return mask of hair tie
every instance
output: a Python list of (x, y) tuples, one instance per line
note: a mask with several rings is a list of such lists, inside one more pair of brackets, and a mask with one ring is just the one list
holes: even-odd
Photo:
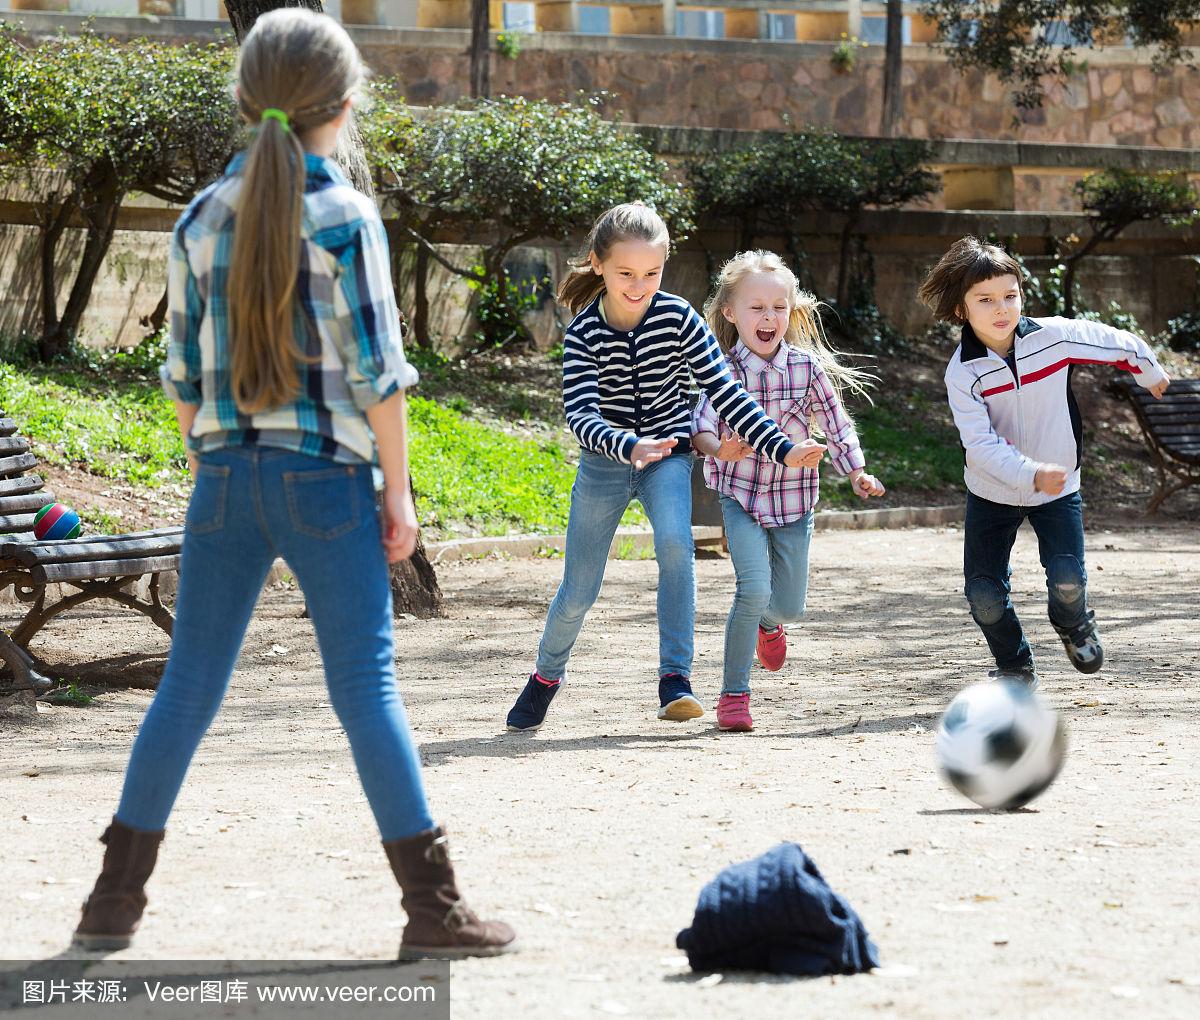
[(290, 133), (290, 128), (289, 119), (286, 113), (280, 109), (276, 108), (265, 108), (260, 115), (260, 123), (269, 119), (277, 120), (281, 125), (285, 133)]

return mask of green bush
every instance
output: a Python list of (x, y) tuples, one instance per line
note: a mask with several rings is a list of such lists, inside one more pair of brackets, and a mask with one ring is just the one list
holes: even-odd
[[(640, 200), (657, 209), (678, 237), (692, 230), (690, 200), (685, 188), (671, 180), (667, 165), (648, 152), (639, 138), (602, 119), (594, 107), (515, 98), (479, 100), (463, 108), (438, 108), (416, 119), (385, 90), (380, 92), (365, 131), (380, 193), (398, 213), (404, 231), (433, 258), (480, 287), (504, 313), (494, 316), (499, 328), (480, 322), (479, 327), (490, 345), (506, 341), (521, 317), (503, 263), (516, 246), (538, 239), (563, 241), (588, 228), (603, 211), (622, 202)], [(438, 237), (453, 231), (485, 239), (478, 266), (454, 266), (431, 247)], [(414, 333), (423, 335), (421, 323), (414, 322)], [(417, 286), (423, 295), (424, 281), (418, 275)]]
[[(91, 33), (53, 39), (28, 50), (17, 45), (10, 31), (0, 33), (0, 132), (7, 156), (0, 170), (8, 177), (18, 177), (39, 196), (39, 211), (42, 331), (38, 350), (43, 361), (63, 357), (71, 346), (112, 237), (123, 200), (133, 190), (171, 202), (184, 203), (221, 171), (240, 138), (228, 84), (233, 54), (229, 47), (163, 44), (140, 40), (124, 45)], [(86, 237), (77, 264), (59, 251), (67, 228), (81, 221)], [(63, 263), (76, 264), (65, 307), (58, 307), (58, 277)]]
[[(804, 213), (815, 211), (840, 214), (840, 244), (836, 302), (840, 310), (850, 307), (853, 292), (870, 280), (865, 245), (860, 235), (860, 219), (864, 209), (898, 206), (925, 200), (940, 187), (938, 175), (923, 168), (932, 154), (928, 143), (910, 139), (882, 140), (848, 138), (826, 129), (808, 128), (790, 133), (778, 133), (755, 145), (691, 162), (687, 171), (695, 193), (697, 212), (735, 223), (740, 228), (739, 247), (749, 249), (756, 236), (789, 231), (787, 225)], [(797, 239), (788, 239), (794, 256), (800, 251)]]

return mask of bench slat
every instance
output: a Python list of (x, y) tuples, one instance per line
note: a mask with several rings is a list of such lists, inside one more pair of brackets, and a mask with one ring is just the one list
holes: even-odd
[(18, 430), (18, 426), (15, 420), (10, 418), (0, 417), (0, 436), (9, 436), (13, 434)]
[(27, 438), (17, 435), (12, 435), (5, 437), (0, 437), (0, 454), (5, 455), (16, 455), (25, 453), (30, 450), (30, 444)]
[(113, 536), (87, 537), (71, 541), (11, 544), (0, 544), (0, 558), (11, 559), (26, 567), (66, 562), (135, 560), (164, 556), (173, 556), (179, 553), (182, 541), (182, 529), (163, 530), (167, 533), (139, 533), (126, 536)]
[(45, 483), (39, 475), (25, 475), (11, 478), (0, 478), (0, 495), (12, 495), (33, 492), (39, 490)]
[(5, 516), (20, 512), (39, 512), (43, 507), (55, 501), (53, 494), (43, 490), (21, 495), (0, 495), (0, 515)]
[(38, 462), (36, 457), (31, 454), (24, 453), (19, 455), (0, 458), (0, 477), (7, 477), (21, 473), (37, 466)]
[(54, 583), (64, 581), (97, 579), (126, 576), (139, 576), (152, 573), (178, 570), (180, 557), (176, 555), (135, 559), (119, 559), (96, 561), (53, 563), (33, 567), (29, 573), (35, 583)]
[(0, 534), (6, 534), (20, 532), (33, 531), (35, 514), (19, 514), (6, 517), (0, 517)]

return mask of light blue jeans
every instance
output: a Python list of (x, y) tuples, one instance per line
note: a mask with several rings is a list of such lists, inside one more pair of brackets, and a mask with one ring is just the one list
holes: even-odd
[(808, 577), (809, 550), (813, 528), (813, 515), (811, 511), (797, 522), (778, 528), (765, 528), (756, 521), (732, 498), (722, 495), (720, 499), (729, 550), (736, 574), (736, 593), (726, 624), (724, 668), (722, 693), (747, 693), (750, 689), (750, 677), (759, 626), (769, 629), (799, 620), (805, 612)]
[(690, 677), (693, 654), (695, 599), (694, 550), (691, 531), (691, 455), (673, 454), (641, 470), (583, 450), (571, 496), (563, 579), (550, 606), (537, 657), (537, 673), (549, 679), (563, 678), (569, 657), (586, 615), (599, 596), (611, 544), (621, 518), (633, 498), (641, 502), (651, 523), (659, 575), (657, 606), (659, 633), (659, 677), (672, 674)]
[[(282, 556), (303, 589), (324, 664), (331, 704), (348, 736), (359, 777), (384, 841), (407, 837), (433, 828), (420, 774), (420, 765), (394, 675), (392, 600), (370, 469), (270, 448), (248, 446), (203, 454), (186, 521), (173, 640), (166, 669), (134, 744), (116, 819), (143, 832), (163, 830), (195, 750), (220, 707), (260, 590), (276, 556)], [(248, 745), (239, 752), (253, 759), (253, 733), (247, 733)]]

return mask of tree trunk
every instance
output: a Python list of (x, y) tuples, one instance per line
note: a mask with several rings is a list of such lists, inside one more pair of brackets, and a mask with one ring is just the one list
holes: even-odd
[(421, 245), (415, 245), (413, 327), (414, 345), (430, 347), (428, 286), (429, 260), (428, 251)]
[[(391, 566), (390, 571), (394, 613), (402, 612), (424, 617), (444, 615), (443, 599), (434, 569), (427, 556), (422, 538), (418, 532), (416, 548), (410, 560)], [(334, 158), (356, 189), (372, 198), (375, 194), (360, 134), (352, 116), (341, 133)], [(230, 22), (239, 43), (260, 15), (271, 10), (287, 7), (302, 7), (318, 13), (324, 13), (322, 0), (225, 0)], [(401, 327), (405, 325), (401, 314)]]
[(165, 324), (169, 306), (169, 287), (165, 287), (162, 295), (154, 310), (148, 316), (144, 316), (139, 319), (139, 324), (149, 329), (146, 340), (162, 331)]
[(57, 326), (61, 344), (65, 347), (77, 333), (96, 280), (112, 242), (125, 193), (115, 178), (105, 182), (100, 191), (92, 196), (89, 210), (86, 215), (86, 239), (74, 280), (65, 308)]
[(470, 70), (470, 89), (472, 98), (488, 98), (490, 94), (490, 27), (489, 23), (490, 7), (489, 0), (472, 0), (471, 17)]
[(841, 232), (840, 243), (839, 266), (837, 284), (837, 303), (839, 311), (845, 311), (849, 304), (851, 248), (853, 233), (858, 216), (847, 214), (847, 218)]
[(886, 47), (883, 86), (883, 103), (880, 130), (880, 134), (886, 137), (895, 137), (898, 133), (903, 111), (902, 77), (903, 55), (903, 0), (887, 0)]
[(46, 204), (47, 214), (41, 225), (40, 251), (42, 323), (41, 335), (39, 339), (39, 358), (44, 361), (51, 360), (59, 352), (58, 345), (60, 341), (58, 312), (56, 259), (58, 243), (77, 205), (74, 192), (55, 205), (50, 202)]

